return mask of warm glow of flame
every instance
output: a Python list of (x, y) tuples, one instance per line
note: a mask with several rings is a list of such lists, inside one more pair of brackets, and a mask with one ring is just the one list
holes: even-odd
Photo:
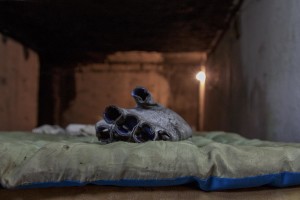
[(202, 83), (204, 83), (206, 78), (205, 72), (201, 71), (199, 71), (196, 75), (196, 79)]

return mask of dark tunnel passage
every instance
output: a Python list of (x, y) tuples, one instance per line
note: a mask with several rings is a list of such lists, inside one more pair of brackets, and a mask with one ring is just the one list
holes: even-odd
[[(131, 89), (140, 86), (146, 87), (159, 103), (177, 112), (189, 123), (194, 130), (211, 131), (219, 130), (239, 133), (250, 138), (270, 139), (284, 141), (300, 141), (299, 128), (299, 94), (297, 88), (299, 84), (298, 56), (300, 43), (298, 36), (300, 30), (296, 25), (300, 17), (296, 9), (300, 7), (299, 2), (292, 0), (285, 4), (278, 0), (271, 1), (235, 0), (207, 0), (169, 1), (153, 0), (143, 1), (135, 0), (85, 1), (28, 1), (0, 1), (0, 90), (5, 98), (0, 99), (0, 130), (29, 130), (43, 124), (57, 124), (64, 127), (71, 123), (94, 124), (102, 115), (107, 105), (118, 105), (122, 107), (133, 107), (134, 103), (128, 94)], [(202, 89), (194, 76), (202, 69), (207, 75)]]

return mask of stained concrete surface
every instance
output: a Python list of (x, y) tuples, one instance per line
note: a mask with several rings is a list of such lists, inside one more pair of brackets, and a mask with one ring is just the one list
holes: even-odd
[(280, 141), (285, 141), (300, 142), (300, 102), (300, 93), (298, 88), (300, 84), (300, 66), (299, 68), (300, 59), (299, 55), (300, 49), (300, 25), (299, 27), (300, 16), (299, 12), (300, 2), (296, 0), (283, 1), (279, 0), (264, 0), (260, 1), (246, 0), (243, 4), (231, 27), (226, 33), (216, 49), (211, 53), (208, 59), (207, 101), (206, 124), (206, 130), (214, 130), (219, 129), (237, 132), (251, 138), (257, 138)]
[[(300, 49), (300, 28), (299, 24), (300, 20), (300, 12), (299, 14), (300, 2), (296, 0), (283, 1), (277, 0), (251, 1), (247, 0), (242, 8), (241, 19), (241, 35), (242, 33), (241, 43), (243, 74), (247, 83), (246, 91), (248, 96), (252, 97), (253, 110), (257, 111), (255, 115), (257, 121), (264, 121), (265, 125), (265, 133), (267, 138), (282, 141), (300, 141), (300, 93), (298, 88), (300, 84), (300, 66), (299, 68), (300, 59), (299, 55)], [(259, 114), (259, 110), (263, 110), (263, 114)]]

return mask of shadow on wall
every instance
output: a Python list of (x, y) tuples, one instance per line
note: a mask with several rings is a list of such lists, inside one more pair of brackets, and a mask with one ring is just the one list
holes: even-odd
[(235, 22), (230, 27), (215, 50), (210, 55), (207, 62), (207, 72), (206, 93), (205, 130), (210, 131), (214, 131), (218, 130), (222, 131), (235, 132), (243, 135), (249, 138), (253, 138), (268, 139), (267, 135), (268, 129), (267, 123), (269, 110), (269, 106), (266, 99), (266, 81), (256, 79), (253, 81), (249, 81), (249, 79), (243, 70), (241, 58), (240, 41), (240, 34), (236, 29)]

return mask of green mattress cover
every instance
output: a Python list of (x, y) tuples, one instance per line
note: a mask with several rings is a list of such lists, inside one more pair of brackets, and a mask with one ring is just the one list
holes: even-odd
[[(196, 133), (191, 139), (178, 142), (156, 141), (139, 144), (135, 143), (119, 142), (103, 145), (99, 144), (96, 137), (83, 137), (42, 135), (26, 132), (0, 132), (0, 184), (5, 188), (13, 188), (34, 185), (38, 187), (45, 183), (54, 183), (47, 186), (66, 186), (70, 183), (78, 183), (77, 185), (92, 183), (96, 184), (109, 185), (149, 186), (182, 184), (198, 180), (199, 187), (208, 190), (258, 186), (276, 182), (273, 178), (268, 181), (257, 179), (247, 185), (248, 181), (256, 177), (262, 177), (276, 174), (275, 178), (283, 177), (283, 173), (291, 173), (292, 177), (300, 172), (300, 144), (292, 143), (281, 143), (246, 139), (236, 134), (220, 132)], [(300, 184), (299, 176), (296, 180), (288, 182), (283, 181), (274, 186), (286, 186)], [(218, 186), (218, 180), (222, 180), (223, 187)], [(241, 181), (245, 182), (233, 184), (229, 181)], [(217, 180), (211, 178), (216, 176)]]

